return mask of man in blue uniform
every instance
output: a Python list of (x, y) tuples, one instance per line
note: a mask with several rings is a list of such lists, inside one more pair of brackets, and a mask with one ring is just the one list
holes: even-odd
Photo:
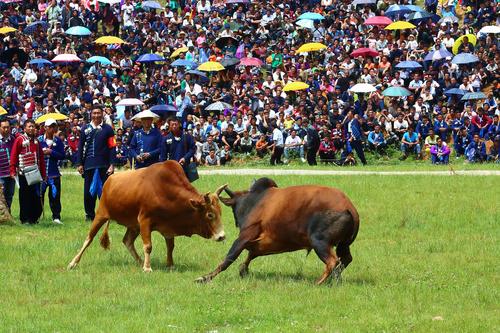
[(129, 153), (130, 157), (134, 159), (135, 163), (135, 168), (137, 169), (146, 167), (158, 162), (160, 154), (162, 138), (161, 132), (156, 128), (152, 128), (153, 119), (159, 117), (148, 110), (138, 113), (134, 118), (141, 120), (142, 128), (138, 130), (136, 130), (131, 140)]
[(114, 170), (114, 147), (115, 145), (113, 128), (103, 122), (103, 110), (101, 106), (95, 105), (91, 113), (91, 122), (81, 128), (80, 139), (77, 160), (77, 169), (84, 179), (84, 203), (86, 218), (87, 221), (92, 221), (95, 216), (95, 205), (97, 197), (101, 195), (103, 185), (109, 175), (113, 174)]
[(43, 202), (47, 188), (48, 190), (49, 203), (52, 214), (52, 219), (55, 224), (62, 224), (61, 219), (61, 203), (60, 199), (61, 189), (61, 175), (59, 169), (59, 162), (65, 158), (64, 145), (61, 139), (56, 135), (57, 129), (57, 122), (53, 119), (48, 119), (45, 123), (45, 134), (39, 137), (39, 141), (43, 152), (47, 175), (47, 180), (43, 182), (41, 188), (42, 192), (41, 196)]
[(161, 146), (160, 161), (171, 160), (175, 160), (179, 162), (183, 168), (188, 178), (191, 182), (197, 179), (190, 176), (190, 172), (196, 167), (191, 164), (191, 160), (195, 154), (196, 148), (194, 140), (190, 134), (182, 132), (180, 122), (177, 118), (169, 120), (169, 132), (163, 141)]

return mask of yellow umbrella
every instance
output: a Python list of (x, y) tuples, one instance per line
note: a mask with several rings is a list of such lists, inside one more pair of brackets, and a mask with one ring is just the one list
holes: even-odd
[(328, 48), (327, 47), (327, 46), (321, 43), (306, 43), (298, 48), (296, 52), (299, 53), (309, 52), (313, 51), (317, 51)]
[(283, 91), (287, 92), (288, 91), (292, 91), (303, 90), (309, 88), (309, 85), (303, 82), (297, 81), (293, 82), (291, 82), (286, 84), (283, 89)]
[(395, 30), (412, 29), (416, 27), (416, 26), (411, 23), (403, 21), (398, 21), (394, 22), (384, 28), (386, 30)]
[(48, 113), (36, 119), (36, 123), (39, 124), (43, 123), (49, 119), (60, 120), (65, 120), (69, 118), (63, 114), (59, 113)]
[(4, 115), (9, 113), (1, 106), (0, 107), (0, 115)]
[(126, 43), (125, 41), (117, 37), (113, 36), (104, 36), (102, 37), (101, 37), (96, 40), (95, 39), (95, 43), (100, 44), (122, 44)]
[(197, 69), (201, 71), (220, 71), (225, 69), (225, 68), (221, 63), (213, 61), (208, 61), (199, 65)]
[(6, 34), (8, 33), (17, 31), (17, 29), (10, 27), (4, 27), (0, 28), (0, 34)]
[(452, 49), (453, 54), (458, 54), (458, 51), (459, 47), (463, 44), (463, 40), (466, 36), (468, 38), (469, 42), (475, 46), (477, 42), (477, 39), (475, 35), (473, 34), (467, 34), (460, 37), (455, 41), (453, 46)]
[(178, 56), (182, 53), (184, 53), (188, 51), (189, 49), (186, 47), (181, 47), (177, 49), (171, 54), (170, 58), (174, 58)]

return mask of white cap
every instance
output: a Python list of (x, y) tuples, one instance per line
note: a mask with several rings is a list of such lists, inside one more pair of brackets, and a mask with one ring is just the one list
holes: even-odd
[(49, 118), (51, 119), (47, 119), (45, 122), (45, 126), (50, 126), (58, 123), (57, 122), (55, 119)]

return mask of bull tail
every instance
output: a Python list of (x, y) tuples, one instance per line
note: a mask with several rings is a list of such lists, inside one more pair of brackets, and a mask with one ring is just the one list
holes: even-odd
[(109, 226), (109, 219), (106, 223), (106, 225), (102, 234), (100, 238), (100, 244), (105, 250), (109, 250), (110, 248), (110, 241), (108, 232)]
[(353, 230), (352, 235), (350, 240), (349, 245), (353, 243), (357, 236), (359, 229), (359, 216), (356, 211), (355, 215), (351, 210), (348, 210), (349, 215), (350, 214), (353, 224)]

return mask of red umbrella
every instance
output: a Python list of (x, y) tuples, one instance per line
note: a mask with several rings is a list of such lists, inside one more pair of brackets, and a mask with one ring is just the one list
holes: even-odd
[(394, 22), (389, 18), (384, 16), (374, 16), (369, 18), (363, 23), (366, 25), (386, 26)]
[(260, 67), (264, 64), (263, 63), (260, 59), (256, 58), (249, 57), (245, 57), (241, 59), (240, 60), (240, 64), (246, 66), (251, 66)]
[(379, 55), (379, 54), (376, 50), (369, 48), (359, 48), (351, 53), (351, 57), (360, 57), (358, 56), (365, 57), (369, 56), (374, 57)]

